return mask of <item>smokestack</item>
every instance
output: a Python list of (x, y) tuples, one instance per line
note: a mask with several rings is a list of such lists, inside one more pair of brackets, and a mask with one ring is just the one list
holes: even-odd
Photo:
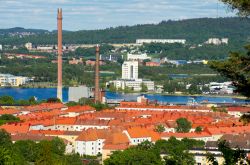
[(95, 102), (100, 102), (100, 98), (99, 83), (99, 53), (100, 49), (98, 44), (96, 47), (96, 56), (95, 71)]
[(61, 100), (62, 102), (62, 9), (60, 8), (58, 9), (57, 18), (58, 34), (58, 77), (57, 94), (57, 98)]

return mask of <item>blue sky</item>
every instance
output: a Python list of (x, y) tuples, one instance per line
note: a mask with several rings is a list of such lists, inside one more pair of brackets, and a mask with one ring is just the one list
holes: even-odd
[(170, 20), (168, 19), (176, 20), (192, 18), (209, 17), (217, 17), (217, 3), (218, 5), (218, 16), (221, 17), (235, 16), (235, 13), (230, 12), (226, 6), (216, 0), (0, 0), (0, 29), (5, 28), (16, 27), (35, 28), (51, 30), (56, 29), (56, 16), (57, 8), (60, 7), (63, 9), (63, 29), (68, 30), (101, 29), (109, 27), (114, 27), (122, 25), (130, 25), (150, 23), (157, 23), (163, 20)]

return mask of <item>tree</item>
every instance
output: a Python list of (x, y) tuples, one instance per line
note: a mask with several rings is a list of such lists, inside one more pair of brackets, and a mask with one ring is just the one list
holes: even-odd
[(0, 99), (0, 104), (13, 105), (15, 102), (14, 98), (10, 96), (1, 96)]
[(112, 155), (108, 159), (104, 160), (104, 165), (123, 165), (127, 164), (134, 165), (162, 165), (162, 162), (159, 156), (158, 156), (154, 153), (152, 151), (146, 150), (141, 150), (135, 147), (131, 147), (123, 151), (114, 151)]
[(6, 123), (13, 122), (18, 122), (21, 120), (19, 118), (14, 116), (10, 114), (4, 114), (0, 116), (0, 125), (2, 125)]
[(249, 112), (245, 114), (243, 114), (240, 118), (240, 122), (243, 122), (244, 125), (248, 125), (250, 122), (250, 112)]
[(58, 98), (48, 98), (47, 101), (47, 103), (61, 103), (61, 100)]
[(5, 147), (6, 146), (7, 147), (12, 145), (11, 137), (10, 134), (3, 129), (0, 129), (0, 146)]
[(245, 151), (238, 148), (239, 149), (231, 149), (228, 142), (224, 140), (220, 140), (218, 143), (218, 148), (221, 153), (222, 153), (225, 160), (225, 163), (223, 164), (227, 165), (242, 164), (244, 163), (242, 162), (248, 161), (246, 157), (246, 155)]
[(154, 146), (155, 145), (151, 142), (147, 140), (143, 142), (139, 144), (138, 144), (137, 148), (141, 150), (149, 150), (153, 148)]
[(155, 129), (156, 132), (160, 133), (165, 131), (165, 127), (161, 124), (160, 124), (156, 126)]
[(65, 153), (66, 146), (63, 141), (63, 140), (57, 137), (55, 138), (51, 141), (52, 152), (58, 155), (62, 155), (61, 156)]
[(238, 10), (240, 15), (245, 16), (249, 16), (250, 14), (250, 1), (248, 0), (220, 0), (223, 2), (229, 5), (229, 7), (233, 10), (237, 9)]
[(199, 126), (195, 128), (195, 132), (198, 133), (202, 132), (202, 128), (203, 127)]
[[(164, 157), (166, 164), (171, 165), (169, 164), (178, 165), (193, 165), (195, 164), (194, 155), (188, 152), (188, 147), (185, 142), (178, 140), (174, 137), (169, 137), (171, 138), (167, 141), (166, 142), (162, 141), (159, 143), (164, 145), (161, 146), (161, 152), (167, 153), (167, 156)], [(156, 146), (159, 146), (158, 142), (157, 144), (156, 142)]]
[(14, 147), (25, 159), (26, 160), (30, 162), (35, 162), (36, 159), (38, 155), (37, 154), (39, 150), (39, 149), (34, 141), (28, 140), (20, 140), (22, 141), (18, 141), (14, 143)]
[(197, 85), (193, 84), (188, 88), (188, 90), (189, 94), (193, 95), (194, 94), (201, 94), (202, 92), (198, 87)]
[(79, 105), (79, 103), (72, 101), (70, 101), (66, 103), (66, 106), (70, 107), (71, 106), (75, 106)]
[(38, 165), (42, 164), (43, 165), (53, 165), (54, 163), (52, 153), (52, 146), (50, 142), (48, 141), (41, 141), (38, 145), (40, 149), (38, 153), (38, 155), (36, 159), (36, 163), (34, 164)]
[(248, 52), (245, 55), (238, 53), (235, 52), (230, 54), (229, 59), (228, 59), (225, 61), (214, 61), (209, 63), (210, 67), (215, 70), (222, 74), (224, 76), (232, 80), (233, 84), (236, 88), (236, 92), (238, 92), (247, 97), (250, 97), (250, 89), (249, 91), (250, 85), (250, 46), (249, 44), (246, 48)]
[(219, 165), (218, 162), (215, 157), (214, 154), (210, 153), (207, 153), (206, 160), (207, 158), (208, 163), (213, 163), (210, 165)]
[(184, 132), (189, 132), (192, 126), (192, 123), (185, 118), (180, 118), (176, 120), (177, 126), (176, 128), (175, 128), (177, 132), (181, 132), (186, 133)]
[(143, 83), (141, 83), (141, 88), (140, 92), (147, 92), (148, 90), (147, 86)]

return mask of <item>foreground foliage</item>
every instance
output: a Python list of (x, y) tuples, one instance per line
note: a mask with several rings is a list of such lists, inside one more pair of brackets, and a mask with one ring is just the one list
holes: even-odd
[[(154, 144), (148, 141), (143, 142), (137, 146), (129, 148), (123, 151), (117, 151), (112, 154), (108, 160), (107, 158), (104, 162), (105, 165), (123, 165), (127, 164), (136, 165), (161, 165), (165, 164), (170, 165), (190, 165), (195, 164), (194, 156), (188, 152), (188, 149), (190, 149), (193, 147), (201, 147), (205, 146), (203, 141), (199, 141), (187, 139), (186, 138), (180, 141), (173, 137), (171, 137), (168, 141), (164, 140), (159, 140)], [(160, 157), (163, 156), (163, 159)]]
[(2, 129), (0, 129), (0, 164), (3, 165), (13, 164), (14, 165), (24, 165), (28, 164), (43, 165), (66, 165), (70, 164), (75, 165), (80, 165), (82, 164), (80, 156), (76, 154), (65, 155), (65, 146), (64, 142), (60, 139), (59, 138), (55, 138), (51, 141), (44, 140), (37, 143), (33, 141), (29, 140), (24, 140), (15, 142), (14, 145), (11, 141), (11, 138), (9, 133)]

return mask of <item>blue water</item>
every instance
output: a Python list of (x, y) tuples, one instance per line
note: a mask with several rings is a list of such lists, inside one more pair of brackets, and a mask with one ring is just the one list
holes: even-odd
[[(37, 97), (39, 101), (40, 100), (56, 97), (56, 88), (0, 88), (0, 96), (7, 95), (14, 97), (17, 100), (24, 99), (28, 99), (33, 96)], [(150, 94), (143, 95), (147, 98), (152, 101), (156, 100), (159, 102), (170, 103), (186, 104), (188, 101), (191, 97), (189, 96), (170, 96), (166, 95)], [(192, 97), (193, 98), (198, 102), (200, 102), (206, 100), (210, 102), (217, 103), (250, 103), (250, 100), (244, 100), (235, 98), (225, 97), (212, 97), (202, 96), (198, 96), (196, 97)], [(106, 92), (106, 98), (109, 99), (124, 99), (127, 101), (135, 101), (137, 97), (141, 95), (142, 94), (126, 94), (111, 92)], [(63, 101), (66, 102), (68, 101), (68, 89), (64, 87), (63, 92)]]

